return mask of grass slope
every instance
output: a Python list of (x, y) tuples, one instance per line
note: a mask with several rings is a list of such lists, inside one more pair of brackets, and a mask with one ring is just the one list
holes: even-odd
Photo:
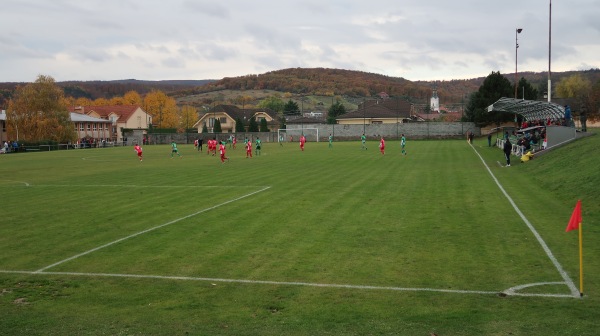
[[(399, 156), (399, 144), (390, 140), (384, 157), (371, 142), (367, 151), (361, 151), (359, 142), (337, 143), (329, 150), (326, 143), (308, 143), (303, 153), (296, 144), (266, 144), (261, 155), (246, 160), (242, 148), (227, 151), (232, 161), (222, 165), (217, 158), (193, 151), (190, 145), (180, 146), (184, 157), (170, 159), (168, 146), (145, 146), (143, 163), (138, 161), (132, 148), (80, 150), (0, 156), (3, 198), (0, 231), (0, 335), (171, 335), (175, 334), (246, 335), (430, 335), (596, 335), (599, 309), (598, 247), (586, 244), (586, 297), (578, 298), (496, 295), (509, 288), (526, 284), (563, 282), (560, 274), (494, 181), (477, 152), (574, 281), (578, 283), (577, 233), (563, 233), (576, 200), (582, 199), (586, 242), (593, 242), (598, 236), (597, 172), (600, 137), (594, 136), (576, 142), (527, 163), (501, 169), (502, 152), (478, 140), (473, 148), (462, 141), (408, 141), (408, 156)], [(571, 294), (565, 284), (550, 284), (522, 289), (523, 294)]]

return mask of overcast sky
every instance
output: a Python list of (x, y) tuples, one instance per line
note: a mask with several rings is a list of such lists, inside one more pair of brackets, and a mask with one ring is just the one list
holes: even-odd
[[(160, 0), (2, 0), (0, 8), (0, 82), (15, 81), (32, 82), (40, 74), (53, 76), (57, 81), (134, 79), (147, 80), (188, 79), (220, 79), (296, 67), (308, 68), (319, 67), (364, 71), (415, 80), (447, 80), (487, 76), (492, 71), (515, 73), (516, 28), (524, 29), (518, 36), (518, 71), (548, 71), (549, 0), (370, 0)], [(553, 0), (552, 5), (552, 71), (581, 70), (600, 67), (600, 0)]]

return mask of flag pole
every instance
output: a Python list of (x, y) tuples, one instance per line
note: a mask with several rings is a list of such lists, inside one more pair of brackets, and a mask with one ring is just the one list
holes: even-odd
[(579, 244), (580, 274), (580, 295), (582, 298), (584, 294), (583, 289), (583, 259), (582, 240), (582, 222), (579, 226)]

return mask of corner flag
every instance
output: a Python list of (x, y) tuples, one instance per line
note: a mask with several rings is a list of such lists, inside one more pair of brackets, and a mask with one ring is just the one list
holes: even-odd
[(578, 229), (581, 223), (582, 223), (581, 208), (581, 200), (578, 200), (578, 201), (571, 216), (570, 220), (566, 229), (565, 232), (569, 232), (569, 231)]
[(579, 248), (580, 270), (580, 296), (583, 296), (583, 262), (582, 239), (582, 227), (581, 202), (579, 199), (574, 209), (570, 219), (567, 227), (565, 231), (568, 232), (572, 230), (577, 230), (578, 228), (579, 234)]

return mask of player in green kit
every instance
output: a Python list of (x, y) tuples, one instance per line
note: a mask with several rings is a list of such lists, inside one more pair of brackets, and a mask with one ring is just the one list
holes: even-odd
[(329, 143), (328, 147), (331, 149), (332, 147), (333, 138), (331, 134), (330, 134), (328, 139)]
[(365, 150), (367, 149), (366, 142), (366, 137), (364, 133), (363, 134), (361, 137), (362, 149), (366, 149)]
[(171, 145), (172, 149), (171, 154), (171, 158), (173, 158), (175, 152), (178, 156), (181, 157), (181, 155), (178, 151), (177, 145), (175, 141), (173, 140), (172, 139)]
[(260, 156), (261, 148), (261, 141), (257, 136), (256, 142), (255, 140), (256, 148), (256, 155)]
[(404, 135), (405, 134), (402, 134), (401, 141), (401, 146), (402, 152), (401, 150), (402, 155), (406, 155), (406, 151), (405, 149), (406, 143), (406, 139)]

